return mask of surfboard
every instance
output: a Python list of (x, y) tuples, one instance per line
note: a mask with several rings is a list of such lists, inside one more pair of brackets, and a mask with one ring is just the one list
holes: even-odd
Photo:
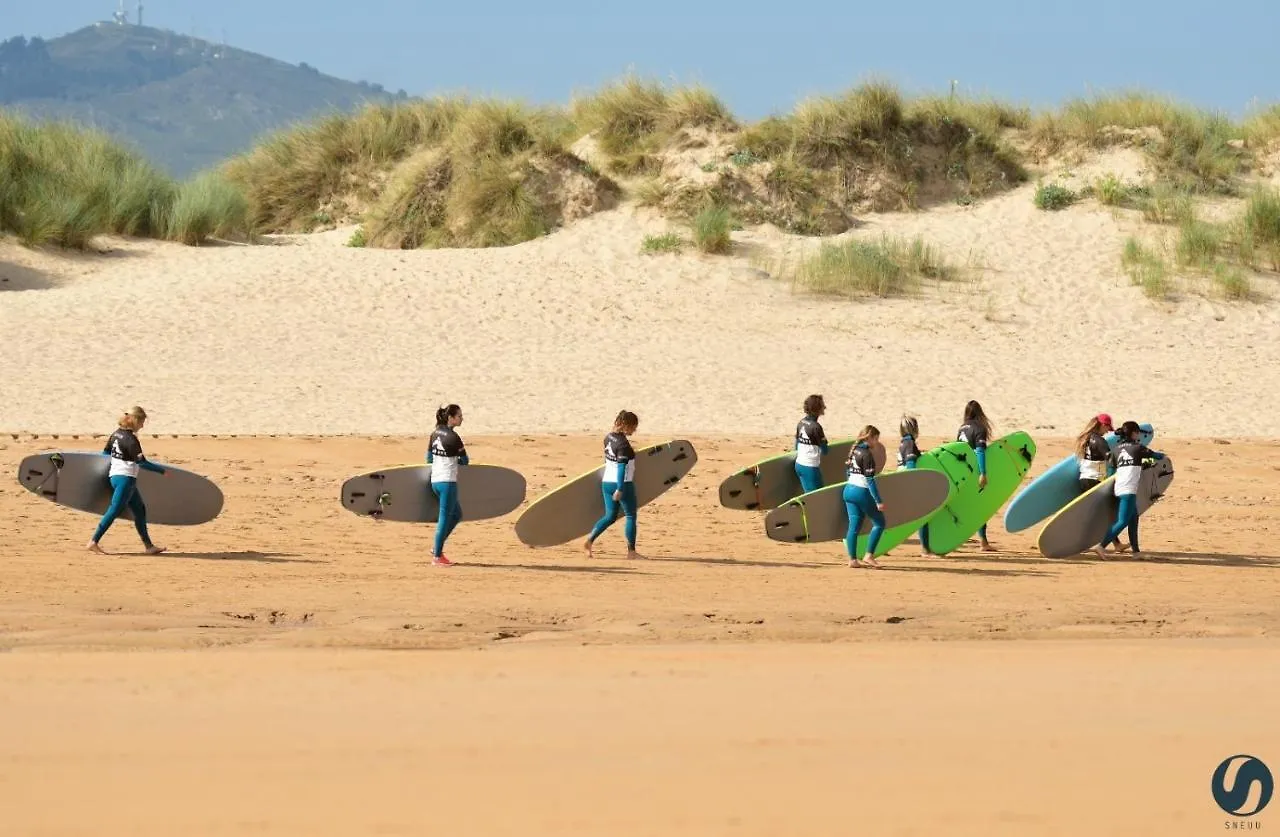
[[(1114, 474), (1071, 502), (1052, 517), (1040, 532), (1037, 544), (1042, 555), (1047, 558), (1067, 558), (1078, 554), (1099, 544), (1114, 521), (1118, 510), (1118, 499), (1114, 493)], [(1166, 493), (1173, 480), (1174, 472), (1172, 460), (1168, 456), (1143, 469), (1136, 496), (1139, 516), (1143, 514)]]
[(916, 469), (941, 470), (952, 482), (955, 490), (949, 500), (929, 521), (928, 536), (930, 551), (940, 555), (953, 551), (967, 541), (992, 517), (1014, 492), (1031, 467), (1036, 453), (1036, 444), (1027, 432), (1016, 431), (989, 443), (985, 453), (988, 479), (986, 487), (980, 490), (978, 486), (979, 470), (975, 451), (962, 441), (947, 443), (922, 454)]
[[(343, 482), (340, 491), (340, 501), (345, 509), (356, 514), (384, 521), (436, 523), (439, 515), (439, 500), (430, 485), (431, 464), (393, 466), (354, 476)], [(520, 473), (504, 467), (480, 464), (469, 464), (458, 468), (458, 498), (466, 521), (500, 517), (517, 509), (525, 501), (526, 481)]]
[[(1006, 530), (1011, 533), (1028, 529), (1063, 508), (1080, 494), (1078, 486), (1079, 463), (1074, 454), (1061, 460), (1027, 484), (1013, 499), (1006, 509), (1003, 522)], [(1142, 432), (1140, 439), (1144, 445), (1150, 445), (1155, 433), (1153, 426), (1147, 422), (1139, 425)], [(1114, 451), (1117, 437), (1113, 432), (1103, 436), (1110, 448)]]
[[(792, 450), (759, 461), (727, 477), (719, 486), (719, 498), (721, 506), (737, 510), (773, 509), (804, 492), (795, 470), (796, 452)], [(856, 440), (846, 439), (829, 443), (827, 455), (823, 456), (820, 466), (824, 487), (836, 483), (843, 484), (846, 478), (845, 465), (849, 452)], [(887, 455), (883, 444), (878, 444), (871, 449), (879, 472), (884, 469)]]
[[(876, 477), (876, 485), (885, 505), (885, 528), (874, 554), (879, 557), (903, 542), (933, 516), (945, 504), (953, 490), (952, 482), (939, 471), (912, 469), (895, 471)], [(814, 543), (844, 540), (849, 523), (847, 509), (843, 500), (844, 483), (840, 482), (793, 498), (768, 513), (765, 518), (765, 534), (772, 540), (795, 543)], [(871, 530), (871, 520), (863, 519), (854, 556), (861, 558), (866, 551), (866, 536)]]
[[(51, 451), (25, 457), (19, 465), (18, 480), (28, 491), (53, 503), (84, 512), (100, 515), (107, 510), (113, 493), (109, 480), (110, 457), (99, 452), (79, 451)], [(137, 485), (146, 506), (148, 524), (183, 526), (203, 524), (216, 518), (222, 510), (224, 499), (221, 490), (209, 479), (182, 468), (154, 461), (169, 472), (164, 475), (140, 469)], [(119, 517), (129, 520), (134, 518), (127, 506)]]
[[(589, 534), (594, 525), (604, 514), (604, 501), (601, 487), (605, 465), (596, 468), (570, 480), (533, 501), (515, 522), (515, 531), (520, 541), (530, 547), (545, 547), (559, 545)], [(638, 449), (634, 478), (638, 506), (644, 506), (672, 488), (691, 471), (697, 461), (697, 454), (692, 443), (686, 440), (672, 440)]]

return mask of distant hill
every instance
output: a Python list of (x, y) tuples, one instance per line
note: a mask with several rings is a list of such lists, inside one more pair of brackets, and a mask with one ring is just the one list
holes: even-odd
[(175, 176), (184, 177), (248, 149), (266, 133), (333, 111), (351, 111), (366, 102), (409, 98), (402, 90), (392, 95), (376, 84), (349, 82), (323, 74), (303, 62), (297, 66), (257, 54), (150, 27), (104, 21), (52, 40), (18, 37), (0, 43), (0, 105), (39, 118), (70, 119), (99, 128), (132, 145)]

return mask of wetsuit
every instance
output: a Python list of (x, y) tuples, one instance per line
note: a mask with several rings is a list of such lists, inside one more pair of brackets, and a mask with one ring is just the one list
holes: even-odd
[(137, 477), (141, 469), (163, 474), (165, 469), (146, 460), (136, 434), (131, 430), (120, 428), (111, 434), (101, 452), (111, 457), (108, 475), (112, 491), (111, 501), (91, 540), (97, 544), (115, 520), (127, 506), (133, 513), (135, 527), (144, 545), (150, 549), (153, 545), (146, 526), (146, 506), (137, 488)]
[(1111, 454), (1111, 449), (1104, 437), (1096, 432), (1090, 434), (1084, 445), (1083, 454), (1078, 454), (1079, 466), (1079, 476), (1078, 481), (1079, 493), (1084, 493), (1100, 483), (1107, 476), (1108, 464)]
[(1100, 545), (1104, 549), (1113, 542), (1119, 544), (1119, 534), (1127, 528), (1131, 550), (1135, 553), (1140, 552), (1138, 540), (1138, 513), (1136, 497), (1143, 470), (1146, 466), (1143, 460), (1164, 458), (1164, 454), (1150, 450), (1138, 441), (1121, 441), (1109, 455), (1109, 463), (1116, 468), (1114, 491), (1119, 503), (1117, 517)]
[[(921, 453), (913, 437), (908, 435), (902, 437), (898, 452), (897, 461), (900, 468), (914, 470), (917, 466)], [(927, 524), (919, 530), (918, 534), (923, 551), (929, 552)]]
[(795, 435), (795, 471), (800, 481), (803, 494), (823, 487), (823, 482), (820, 468), (822, 458), (828, 451), (828, 442), (823, 429), (816, 416), (807, 414), (797, 425)]
[[(986, 475), (986, 450), (988, 442), (987, 431), (980, 423), (967, 423), (962, 425), (957, 434), (957, 440), (965, 442), (974, 450), (978, 464), (980, 475)], [(987, 527), (985, 523), (978, 530), (977, 534), (985, 542), (987, 538)]]
[(846, 484), (843, 490), (843, 498), (848, 515), (849, 524), (845, 541), (847, 552), (851, 560), (859, 557), (855, 554), (857, 534), (864, 516), (869, 517), (873, 523), (867, 542), (866, 553), (874, 555), (885, 525), (884, 514), (875, 506), (882, 501), (875, 483), (876, 467), (873, 454), (864, 440), (854, 446), (846, 463)]
[(445, 542), (462, 518), (462, 510), (457, 490), (458, 466), (470, 464), (463, 441), (454, 429), (445, 425), (438, 425), (430, 438), (426, 459), (431, 466), (430, 478), (432, 491), (438, 499), (439, 509), (432, 556), (438, 558), (442, 556)]
[[(630, 550), (635, 551), (637, 532), (637, 499), (634, 482), (636, 454), (626, 435), (618, 431), (612, 431), (604, 438), (604, 455), (605, 463), (601, 487), (605, 508), (604, 515), (595, 523), (588, 540), (592, 542), (606, 529), (616, 521), (620, 513), (626, 516), (625, 537)], [(614, 500), (613, 493), (620, 490), (620, 500)]]

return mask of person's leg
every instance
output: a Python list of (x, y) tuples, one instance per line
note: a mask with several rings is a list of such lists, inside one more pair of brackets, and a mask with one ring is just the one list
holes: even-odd
[(848, 526), (845, 541), (846, 550), (851, 566), (858, 566), (856, 549), (858, 531), (862, 522), (862, 509), (857, 496), (857, 487), (847, 484), (843, 490), (843, 497), (848, 517)]
[(99, 542), (116, 519), (126, 506), (136, 487), (136, 478), (123, 476), (110, 477), (110, 484), (112, 488), (112, 498), (109, 505), (93, 535), (88, 547), (92, 551), (102, 552)]
[(1128, 509), (1127, 499), (1132, 499), (1132, 495), (1121, 495), (1117, 497), (1119, 505), (1116, 518), (1100, 544), (1094, 547), (1094, 551), (1100, 557), (1105, 557), (1105, 548), (1114, 541), (1118, 544), (1119, 534), (1127, 528), (1129, 522), (1127, 517)]
[(601, 487), (604, 503), (604, 514), (595, 524), (583, 545), (589, 556), (592, 552), (592, 545), (595, 539), (617, 519), (620, 511), (620, 504), (612, 498), (619, 485), (614, 482), (603, 482)]
[(134, 489), (128, 501), (128, 506), (133, 515), (135, 527), (146, 549), (149, 554), (157, 554), (165, 550), (161, 547), (156, 547), (150, 539), (147, 527), (147, 512), (145, 503), (135, 483)]
[[(1139, 548), (1138, 531), (1139, 516), (1137, 508), (1136, 495), (1126, 495), (1121, 497), (1122, 511), (1122, 516), (1126, 518), (1128, 534), (1132, 555), (1139, 560), (1143, 557)], [(1125, 504), (1126, 499), (1130, 502)]]
[(795, 471), (800, 481), (802, 489), (802, 493), (807, 493), (811, 491), (817, 490), (823, 486), (822, 476), (820, 468), (812, 466), (808, 466), (797, 464), (795, 467)]
[(863, 515), (871, 520), (872, 526), (867, 539), (863, 557), (860, 562), (864, 566), (875, 567), (877, 568), (881, 566), (875, 559), (874, 553), (884, 530), (885, 519), (883, 513), (876, 508), (875, 500), (868, 489), (857, 489), (857, 502)]
[(438, 508), (436, 527), (432, 553), (434, 559), (444, 564), (444, 557), (443, 548), (451, 529), (450, 525), (450, 514), (456, 495), (456, 484), (447, 482), (431, 482), (431, 489), (437, 498)]
[(931, 555), (932, 553), (929, 547), (928, 538), (928, 527), (926, 523), (919, 531), (918, 535), (920, 542), (922, 555)]
[(629, 552), (629, 557), (634, 558), (640, 557), (636, 549), (638, 505), (635, 484), (631, 482), (626, 482), (623, 487), (620, 503), (622, 512), (625, 516), (625, 535)]
[(448, 522), (447, 526), (448, 530), (448, 535), (451, 535), (461, 521), (463, 515), (457, 483), (452, 483), (451, 502), (449, 508)]

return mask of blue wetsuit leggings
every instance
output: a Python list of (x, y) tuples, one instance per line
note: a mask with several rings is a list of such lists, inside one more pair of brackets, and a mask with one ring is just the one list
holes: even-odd
[(140, 494), (137, 490), (137, 477), (121, 476), (112, 476), (109, 481), (112, 488), (112, 499), (93, 536), (92, 541), (97, 544), (112, 524), (127, 506), (133, 513), (135, 527), (144, 545), (150, 549), (153, 545), (148, 533), (146, 521), (146, 507)]
[[(922, 548), (925, 552), (929, 552), (928, 537), (928, 527), (926, 523), (918, 532), (918, 535)], [(904, 467), (908, 470), (914, 470), (917, 466), (916, 460), (910, 460)]]
[(601, 533), (615, 522), (621, 513), (626, 516), (625, 535), (629, 549), (634, 551), (636, 547), (637, 527), (637, 500), (634, 482), (623, 482), (620, 500), (616, 501), (612, 497), (619, 484), (612, 482), (603, 482), (601, 487), (605, 506), (604, 515), (596, 523), (588, 537), (592, 543)]
[(843, 497), (848, 515), (849, 523), (845, 541), (847, 553), (852, 560), (860, 557), (855, 553), (858, 532), (864, 517), (869, 517), (873, 524), (867, 540), (865, 552), (874, 555), (885, 526), (884, 514), (876, 508), (876, 501), (868, 488), (846, 484), (843, 490)]
[(462, 518), (462, 511), (458, 495), (458, 484), (454, 482), (432, 482), (431, 487), (439, 502), (439, 512), (433, 550), (433, 557), (440, 557), (443, 553), (444, 543)]
[(1119, 543), (1119, 534), (1127, 528), (1131, 548), (1133, 552), (1140, 552), (1138, 541), (1138, 522), (1139, 518), (1135, 494), (1126, 494), (1117, 496), (1119, 503), (1117, 518), (1102, 541), (1101, 547), (1105, 549), (1111, 543)]
[(796, 464), (795, 471), (800, 481), (802, 488), (802, 493), (806, 493), (823, 488), (823, 483), (822, 474), (819, 467)]

